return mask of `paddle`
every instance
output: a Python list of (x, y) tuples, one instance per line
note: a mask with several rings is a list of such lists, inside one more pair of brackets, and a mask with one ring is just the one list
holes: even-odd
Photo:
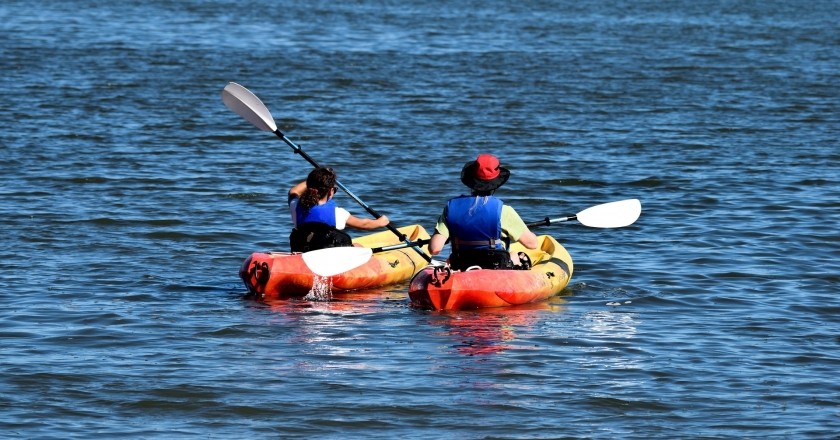
[[(331, 276), (351, 270), (364, 264), (370, 259), (373, 253), (399, 249), (411, 246), (420, 246), (430, 243), (427, 238), (413, 242), (408, 241), (404, 243), (374, 248), (349, 247), (337, 248), (329, 248), (303, 253), (303, 260), (313, 273), (323, 276)], [(541, 221), (526, 224), (529, 228), (576, 220), (585, 226), (597, 228), (617, 228), (631, 225), (639, 218), (641, 211), (641, 202), (637, 199), (627, 199), (593, 206), (573, 215), (551, 219), (547, 217)]]
[[(283, 141), (292, 148), (295, 153), (300, 155), (317, 169), (321, 166), (279, 130), (269, 110), (258, 97), (244, 87), (231, 81), (222, 91), (222, 99), (226, 106), (261, 130), (275, 133)], [(407, 247), (411, 247), (430, 263), (432, 261), (431, 256), (427, 254), (421, 249), (410, 242), (406, 236), (393, 226), (389, 224), (385, 226), (402, 241), (406, 243)], [(374, 217), (378, 218), (382, 216), (351, 192), (337, 180), (336, 185)], [(341, 249), (339, 248), (327, 248), (331, 249)]]
[(374, 253), (410, 247), (417, 247), (425, 245), (429, 243), (431, 239), (423, 239), (413, 242), (409, 241), (402, 243), (374, 248), (358, 247), (341, 247), (327, 248), (306, 252), (301, 255), (304, 262), (311, 271), (317, 275), (328, 277), (336, 275), (356, 268), (368, 262)]
[(574, 215), (551, 219), (547, 217), (542, 221), (527, 223), (527, 227), (546, 226), (557, 223), (576, 220), (585, 226), (597, 228), (617, 228), (631, 225), (639, 218), (641, 211), (641, 202), (637, 199), (629, 199), (597, 205), (586, 209)]

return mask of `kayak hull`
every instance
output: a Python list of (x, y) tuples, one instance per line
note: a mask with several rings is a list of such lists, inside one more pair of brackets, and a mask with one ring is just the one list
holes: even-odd
[[(330, 277), (321, 277), (315, 274), (306, 266), (300, 253), (277, 252), (254, 252), (242, 264), (239, 274), (250, 294), (266, 298), (299, 298), (305, 296), (320, 286), (327, 286), (330, 292), (346, 291), (375, 288), (407, 281), (427, 264), (426, 260), (412, 248), (404, 248), (390, 251), (374, 253), (371, 259), (363, 265), (349, 271)], [(402, 243), (391, 231), (384, 231), (359, 237), (353, 240), (354, 244), (372, 248)], [(420, 224), (397, 228), (408, 239), (412, 241), (429, 238), (429, 235)], [(427, 245), (422, 250), (428, 253)]]
[(459, 272), (428, 266), (424, 268), (412, 278), (409, 288), (409, 296), (413, 307), (432, 310), (460, 310), (499, 307), (526, 304), (545, 300), (561, 292), (568, 284), (573, 272), (573, 261), (566, 249), (550, 236), (539, 236), (539, 247), (534, 250), (526, 249), (518, 243), (511, 246), (511, 250), (526, 252), (532, 261), (532, 268), (528, 270), (490, 270), (478, 269)]

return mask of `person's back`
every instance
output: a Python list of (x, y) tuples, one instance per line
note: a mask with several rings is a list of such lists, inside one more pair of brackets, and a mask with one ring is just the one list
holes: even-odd
[(446, 218), (445, 223), (449, 230), (452, 252), (449, 259), (452, 269), (463, 270), (471, 266), (479, 266), (483, 268), (512, 268), (513, 264), (502, 240), (501, 216), (503, 203), (500, 199), (492, 196), (461, 196), (449, 200), (446, 207)]
[(361, 219), (352, 215), (345, 209), (337, 206), (333, 198), (336, 192), (337, 175), (331, 168), (315, 168), (308, 176), (306, 180), (292, 187), (289, 191), (288, 202), (294, 226), (289, 239), (292, 252), (306, 252), (325, 248), (336, 247), (353, 246), (352, 239), (344, 230), (347, 226), (364, 230), (373, 229), (387, 225), (389, 220), (386, 216), (375, 219)]
[(518, 255), (511, 255), (507, 250), (511, 241), (518, 241), (528, 248), (534, 249), (537, 245), (536, 236), (529, 230), (514, 209), (492, 194), (507, 181), (510, 175), (509, 170), (500, 166), (497, 157), (487, 154), (480, 154), (477, 159), (466, 164), (461, 173), (461, 181), (472, 190), (470, 196), (461, 196), (450, 199), (438, 220), (430, 245), (430, 252), (436, 256), (442, 249), (448, 238), (451, 240), (452, 252), (449, 258), (450, 265), (453, 269), (462, 270), (475, 266), (487, 269), (503, 269), (526, 268), (521, 265)]

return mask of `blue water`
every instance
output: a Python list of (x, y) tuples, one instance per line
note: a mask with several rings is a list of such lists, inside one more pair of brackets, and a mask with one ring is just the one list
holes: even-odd
[[(433, 2), (411, 5), (383, 0), (345, 2), (157, 1), (131, 2), (5, 0), (0, 6), (0, 61), (5, 93), (1, 101), (0, 260), (0, 431), (8, 438), (836, 438), (840, 429), (840, 306), (837, 301), (840, 231), (840, 2), (795, 1)], [(498, 194), (528, 221), (571, 214), (600, 203), (639, 197), (645, 210), (636, 224), (617, 230), (563, 224), (538, 230), (561, 240), (576, 261), (570, 288), (545, 303), (509, 309), (442, 313), (411, 309), (405, 286), (333, 296), (331, 301), (260, 301), (248, 297), (236, 271), (253, 250), (287, 250), (286, 190), (305, 176), (311, 166), (272, 134), (259, 131), (221, 104), (220, 91), (230, 80), (245, 85), (267, 104), (282, 131), (318, 162), (337, 168), (342, 184), (397, 225), (419, 223), (431, 229), (444, 200), (463, 191), (457, 174), (480, 151), (497, 154), (513, 175)], [(366, 212), (345, 195), (337, 201), (361, 217)]]

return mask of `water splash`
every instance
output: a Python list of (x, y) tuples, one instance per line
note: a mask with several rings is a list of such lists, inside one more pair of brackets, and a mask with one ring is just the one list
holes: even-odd
[(313, 279), (313, 284), (311, 289), (303, 299), (314, 301), (331, 301), (332, 297), (332, 287), (333, 285), (331, 277), (323, 277), (316, 274)]

